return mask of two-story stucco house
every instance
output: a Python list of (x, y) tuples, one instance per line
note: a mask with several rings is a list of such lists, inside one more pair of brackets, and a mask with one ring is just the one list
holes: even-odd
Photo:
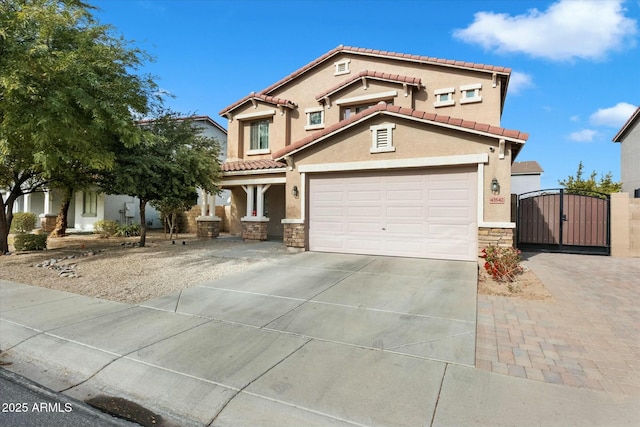
[(265, 239), (269, 236), (282, 236), (285, 245), (315, 251), (469, 260), (476, 260), (479, 246), (490, 242), (511, 245), (514, 225), (510, 220), (510, 186), (511, 164), (528, 137), (526, 133), (502, 128), (500, 124), (510, 73), (509, 68), (353, 47), (339, 46), (259, 92), (254, 92), (222, 110), (220, 114), (228, 119), (228, 154), (222, 186), (232, 192), (230, 230), (246, 239)]
[(638, 107), (614, 137), (612, 141), (621, 143), (621, 161), (620, 165), (621, 171), (622, 191), (629, 193), (634, 197), (640, 197), (640, 107)]

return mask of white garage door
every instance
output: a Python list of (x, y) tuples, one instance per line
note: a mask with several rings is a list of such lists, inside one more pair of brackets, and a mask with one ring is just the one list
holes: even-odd
[(462, 260), (475, 260), (477, 255), (477, 215), (476, 210), (477, 174), (474, 168), (448, 168), (395, 172), (375, 172), (312, 176), (309, 181), (309, 249), (315, 251)]

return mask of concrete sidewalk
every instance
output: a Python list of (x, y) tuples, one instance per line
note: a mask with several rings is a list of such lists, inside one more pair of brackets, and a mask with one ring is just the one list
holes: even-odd
[[(295, 266), (275, 261), (271, 271), (250, 271), (233, 281), (228, 278), (147, 303), (146, 306), (134, 306), (0, 280), (0, 348), (8, 369), (81, 401), (100, 394), (123, 397), (163, 416), (166, 420), (180, 426), (500, 426), (633, 426), (640, 421), (638, 399), (495, 374), (475, 369), (469, 361), (469, 339), (476, 335), (469, 332), (467, 280), (457, 283), (449, 276), (452, 269), (464, 278), (468, 267), (463, 264), (447, 265), (441, 263), (429, 265), (428, 291), (413, 278), (427, 275), (423, 262), (401, 260), (394, 275), (383, 273), (395, 267), (383, 257), (313, 256), (298, 254)], [(306, 269), (306, 286), (285, 286), (292, 268)], [(407, 300), (401, 305), (391, 292), (405, 282)], [(272, 277), (271, 281), (262, 280), (262, 296), (255, 289), (259, 278)]]

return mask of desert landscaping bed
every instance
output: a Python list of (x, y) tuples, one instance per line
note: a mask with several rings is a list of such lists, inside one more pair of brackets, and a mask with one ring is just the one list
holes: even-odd
[(96, 235), (74, 235), (48, 240), (48, 250), (31, 252), (15, 252), (10, 255), (0, 256), (0, 278), (2, 279), (126, 303), (137, 303), (243, 271), (250, 267), (265, 261), (236, 257), (221, 257), (219, 251), (239, 246), (248, 247), (253, 244), (230, 236), (222, 236), (217, 239), (199, 239), (192, 235), (180, 235), (172, 240), (166, 239), (162, 233), (148, 233), (146, 247), (136, 247), (140, 237), (103, 239)]

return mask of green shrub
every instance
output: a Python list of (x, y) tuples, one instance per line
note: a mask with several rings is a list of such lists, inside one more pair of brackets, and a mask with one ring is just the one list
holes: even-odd
[(46, 249), (47, 245), (47, 234), (31, 234), (21, 233), (14, 236), (13, 244), (16, 251), (27, 251), (42, 250)]
[(133, 224), (129, 225), (123, 225), (119, 226), (115, 235), (119, 237), (126, 237), (139, 236), (141, 232), (141, 228), (139, 224)]
[(511, 282), (515, 281), (517, 275), (522, 274), (520, 251), (511, 247), (501, 247), (490, 245), (482, 250), (481, 257), (485, 259), (484, 269), (492, 276), (494, 280), (501, 282)]
[(99, 220), (94, 225), (94, 234), (99, 234), (101, 238), (108, 238), (116, 234), (118, 231), (119, 226), (117, 222), (112, 220)]
[(13, 215), (11, 226), (11, 233), (27, 233), (31, 231), (36, 228), (37, 217), (34, 213), (28, 212), (18, 212)]

